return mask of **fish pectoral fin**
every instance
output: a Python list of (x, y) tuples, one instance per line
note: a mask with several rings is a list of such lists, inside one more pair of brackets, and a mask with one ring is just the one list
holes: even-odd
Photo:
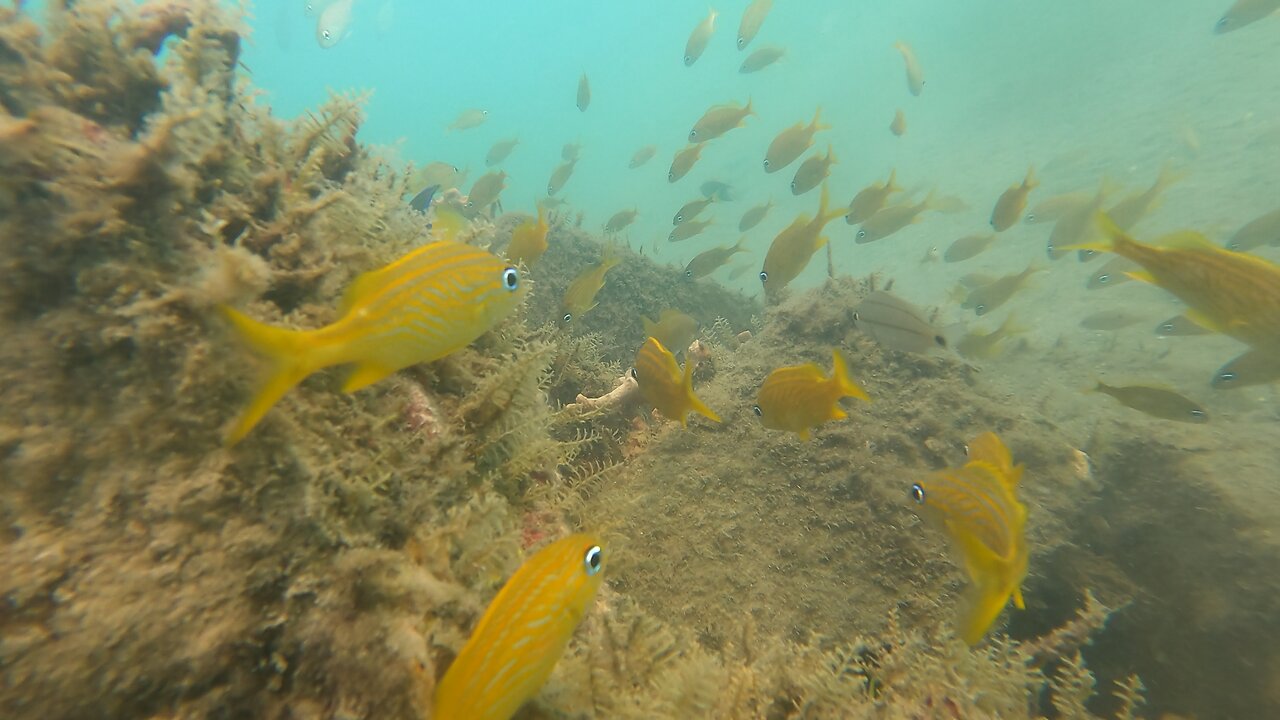
[(1145, 270), (1135, 270), (1133, 271), (1127, 271), (1123, 274), (1131, 279), (1151, 284), (1156, 284), (1154, 276), (1149, 272)]
[(1016, 608), (1020, 610), (1026, 610), (1020, 587), (1014, 589), (1012, 596), (1012, 600)]
[(798, 431), (798, 435), (800, 440), (806, 442), (810, 441), (812, 436), (810, 428), (804, 428)]
[(395, 367), (391, 368), (371, 362), (363, 362), (356, 366), (343, 385), (342, 391), (348, 393), (354, 392), (384, 379), (396, 371)]
[(829, 420), (841, 420), (848, 417), (848, 413), (838, 406), (833, 406), (832, 410), (829, 416)]

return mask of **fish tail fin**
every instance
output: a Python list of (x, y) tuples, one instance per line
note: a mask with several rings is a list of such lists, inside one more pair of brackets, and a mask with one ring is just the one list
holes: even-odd
[(886, 192), (888, 194), (895, 192), (899, 192), (903, 190), (902, 186), (898, 185), (896, 182), (896, 168), (893, 168), (885, 186)]
[(1190, 175), (1190, 171), (1186, 169), (1174, 169), (1171, 162), (1166, 161), (1162, 166), (1155, 183), (1158, 192), (1184, 179)]
[(695, 395), (692, 382), (693, 378), (693, 367), (694, 363), (690, 360), (686, 360), (683, 375), (683, 386), (687, 404), (689, 411), (698, 413), (717, 423), (721, 422), (721, 418)]
[(242, 440), (281, 397), (318, 368), (308, 361), (306, 342), (307, 332), (274, 327), (258, 321), (228, 306), (219, 306), (220, 312), (232, 325), (239, 339), (257, 353), (266, 357), (270, 363), (265, 380), (259, 387), (250, 403), (224, 437), (224, 443), (229, 447)]
[(838, 163), (838, 157), (834, 153), (833, 149), (833, 145), (829, 142), (826, 157), (829, 165)]
[(833, 350), (833, 381), (841, 397), (853, 397), (870, 402), (870, 398), (863, 389), (849, 377), (848, 369), (841, 352), (837, 348)]
[(748, 239), (748, 236), (744, 234), (740, 238), (735, 244), (732, 249), (732, 253), (742, 252), (746, 250), (745, 244)]
[(616, 266), (622, 262), (622, 257), (619, 251), (611, 242), (605, 245), (601, 261), (601, 265), (606, 272), (610, 269)]
[(744, 109), (744, 118), (747, 116), (757, 116), (753, 108), (753, 99), (750, 95), (748, 101)]
[(1015, 583), (1011, 588), (1005, 578), (1010, 574), (1007, 561), (998, 557), (970, 532), (962, 531), (955, 539), (960, 547), (971, 582), (964, 595), (959, 622), (960, 635), (969, 646), (976, 646), (1001, 614), (1018, 587)]
[(820, 202), (817, 215), (817, 222), (821, 225), (825, 226), (828, 222), (844, 216), (849, 213), (849, 206), (841, 206), (831, 209), (830, 205), (829, 182), (823, 181), (820, 198)]
[(820, 105), (816, 109), (812, 120), (810, 126), (815, 132), (817, 131), (831, 129), (832, 126), (821, 121), (821, 115), (822, 109)]
[(1027, 190), (1033, 189), (1039, 186), (1040, 182), (1036, 175), (1034, 163), (1029, 168), (1022, 184), (1024, 188), (1029, 189)]

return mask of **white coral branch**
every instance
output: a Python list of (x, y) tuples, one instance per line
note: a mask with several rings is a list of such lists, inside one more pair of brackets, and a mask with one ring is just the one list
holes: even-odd
[(592, 398), (582, 394), (578, 394), (574, 402), (565, 406), (565, 411), (572, 413), (584, 414), (590, 412), (601, 412), (619, 406), (630, 399), (638, 390), (638, 384), (635, 378), (629, 373), (624, 373), (617, 381), (615, 388), (608, 393), (599, 397)]

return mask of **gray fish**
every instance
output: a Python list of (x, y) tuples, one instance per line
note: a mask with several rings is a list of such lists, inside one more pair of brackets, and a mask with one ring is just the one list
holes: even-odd
[(1126, 273), (1141, 268), (1138, 264), (1122, 256), (1116, 256), (1099, 268), (1089, 279), (1086, 284), (1087, 289), (1095, 290), (1120, 284), (1133, 279)]
[(678, 225), (688, 220), (692, 220), (699, 214), (709, 205), (716, 201), (713, 196), (711, 197), (706, 197), (686, 203), (676, 214), (673, 219), (673, 225)]
[(1226, 244), (1227, 249), (1241, 252), (1245, 252), (1266, 244), (1273, 245), (1280, 245), (1280, 208), (1256, 218), (1239, 229)]
[(993, 233), (984, 233), (965, 236), (954, 241), (943, 254), (944, 262), (957, 262), (969, 259), (976, 256), (984, 251), (995, 241), (997, 236)]
[(504, 161), (514, 149), (519, 142), (517, 137), (498, 141), (493, 144), (487, 153), (485, 158), (486, 166), (491, 167)]
[(762, 221), (773, 207), (772, 199), (764, 204), (754, 207), (745, 212), (739, 222), (739, 230), (744, 233), (754, 227)]
[(707, 227), (713, 223), (714, 219), (710, 219), (703, 221), (690, 220), (677, 225), (670, 234), (668, 238), (669, 242), (678, 242), (686, 240), (699, 234)]
[(1257, 349), (1251, 349), (1230, 361), (1216, 372), (1211, 382), (1212, 388), (1220, 390), (1252, 386), (1280, 381), (1280, 356)]
[(920, 353), (947, 347), (947, 339), (925, 317), (922, 311), (910, 303), (886, 291), (874, 291), (864, 298), (855, 311), (853, 317), (855, 326), (872, 336), (877, 342), (888, 348), (905, 352)]
[(649, 145), (641, 148), (634, 153), (629, 164), (629, 169), (635, 169), (645, 164), (656, 154), (657, 148), (655, 145)]
[(569, 161), (562, 164), (555, 169), (549, 180), (547, 188), (547, 195), (553, 196), (562, 189), (573, 173), (577, 161)]
[(1178, 315), (1157, 325), (1155, 332), (1158, 337), (1168, 337), (1191, 336), (1211, 334), (1212, 332), (1191, 320), (1184, 315)]
[(1145, 315), (1124, 309), (1113, 309), (1090, 314), (1081, 320), (1080, 327), (1090, 330), (1110, 331), (1125, 328), (1141, 322), (1146, 319)]
[(1111, 396), (1125, 406), (1157, 418), (1190, 423), (1206, 423), (1210, 420), (1207, 412), (1197, 403), (1171, 390), (1157, 387), (1138, 385), (1115, 387), (1098, 382), (1094, 390)]
[(591, 100), (591, 91), (587, 76), (584, 72), (580, 78), (577, 91), (576, 102), (578, 109), (582, 112), (586, 112)]
[(715, 180), (709, 180), (700, 185), (700, 191), (704, 197), (713, 198), (718, 201), (723, 202), (729, 202), (735, 199), (732, 188), (729, 184)]
[(966, 309), (973, 309), (977, 315), (981, 316), (998, 308), (1014, 295), (1018, 290), (1022, 288), (1030, 276), (1043, 269), (1035, 267), (1034, 262), (1021, 272), (1000, 277), (988, 284), (971, 290), (961, 306)]
[(775, 63), (785, 55), (786, 49), (778, 46), (770, 45), (759, 48), (744, 60), (739, 69), (739, 73), (744, 74), (753, 73), (764, 69)]

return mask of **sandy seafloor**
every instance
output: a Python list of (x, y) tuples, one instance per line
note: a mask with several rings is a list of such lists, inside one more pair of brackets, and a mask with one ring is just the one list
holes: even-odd
[[(1139, 235), (1192, 226), (1219, 238), (1276, 203), (1271, 183), (1280, 159), (1275, 24), (1214, 40), (1212, 62), (1141, 51), (1154, 39), (1136, 34), (1122, 70), (1097, 75), (1097, 94), (1128, 98), (1109, 113), (1081, 99), (1075, 119), (1038, 102), (1014, 123), (963, 114), (945, 133), (916, 122), (893, 158), (909, 187), (927, 182), (967, 200), (970, 213), (935, 216), (891, 239), (855, 248), (849, 227), (833, 225), (837, 279), (827, 283), (821, 254), (782, 304), (772, 308), (633, 254), (610, 275), (597, 307), (569, 332), (554, 329), (559, 291), (598, 251), (599, 239), (562, 215), (525, 308), (474, 348), (350, 397), (338, 393), (339, 374), (323, 372), (291, 393), (241, 447), (221, 449), (217, 433), (247, 398), (253, 373), (209, 308), (230, 300), (271, 321), (309, 328), (328, 321), (343, 286), (358, 270), (391, 260), (421, 238), (420, 219), (403, 208), (403, 175), (354, 142), (360, 111), (334, 101), (320, 123), (280, 124), (228, 82), (228, 19), (195, 6), (196, 42), (172, 40), (168, 104), (110, 102), (110, 97), (155, 98), (148, 71), (108, 52), (101, 31), (81, 28), (42, 55), (13, 16), (4, 16), (5, 83), (15, 90), (0, 135), (4, 182), (3, 415), (0, 420), (0, 517), (3, 521), (0, 708), (6, 717), (423, 717), (432, 686), (488, 600), (533, 542), (571, 527), (601, 531), (609, 556), (605, 588), (558, 671), (524, 717), (1086, 717), (1076, 650), (1099, 681), (1087, 712), (1115, 716), (1114, 684), (1136, 673), (1147, 689), (1143, 717), (1258, 718), (1280, 714), (1279, 407), (1275, 386), (1216, 393), (1206, 381), (1240, 346), (1219, 336), (1158, 340), (1144, 324), (1111, 334), (1080, 330), (1079, 318), (1111, 302), (1150, 312), (1152, 326), (1178, 311), (1163, 292), (1135, 283), (1096, 292), (1082, 288), (1092, 266), (1061, 258), (1010, 304), (1030, 328), (1003, 357), (983, 362), (888, 352), (854, 329), (849, 312), (875, 276), (915, 302), (941, 308), (941, 324), (970, 319), (947, 295), (961, 272), (1010, 272), (1042, 259), (1047, 226), (1016, 226), (986, 256), (958, 265), (918, 262), (926, 249), (983, 227), (992, 198), (1036, 160), (1045, 183), (1032, 198), (1095, 185), (1104, 173), (1130, 189), (1147, 184), (1166, 160), (1189, 171)], [(987, 428), (999, 432), (1026, 467), (1031, 562), (1024, 612), (1009, 611), (978, 650), (968, 650), (949, 631), (963, 577), (938, 534), (920, 524), (906, 494), (912, 479), (962, 459), (962, 443)], [(642, 339), (638, 318), (672, 305), (698, 317), (710, 355), (696, 375), (697, 391), (726, 421), (693, 420), (687, 431), (626, 405), (587, 419), (556, 411), (576, 396), (607, 393)], [(845, 401), (851, 419), (821, 427), (811, 443), (760, 429), (750, 409), (760, 378), (783, 361), (828, 363), (839, 346), (874, 402)], [(1095, 381), (1166, 383), (1203, 402), (1213, 419), (1205, 426), (1160, 422), (1083, 391)], [(121, 47), (182, 26), (132, 18), (113, 42)], [(474, 240), (501, 250), (517, 218), (478, 223)], [(87, 98), (50, 91), (53, 66), (104, 94)], [(833, 181), (852, 188), (884, 174), (850, 162)], [(1089, 592), (1112, 611), (1071, 623)], [(1084, 117), (1107, 133), (1049, 132)], [(590, 229), (613, 212), (582, 198)], [(87, 56), (119, 59), (99, 72), (74, 61)], [(969, 95), (974, 108), (990, 102), (999, 85)], [(816, 197), (770, 218), (780, 227)], [(650, 213), (665, 235), (669, 212)]]

